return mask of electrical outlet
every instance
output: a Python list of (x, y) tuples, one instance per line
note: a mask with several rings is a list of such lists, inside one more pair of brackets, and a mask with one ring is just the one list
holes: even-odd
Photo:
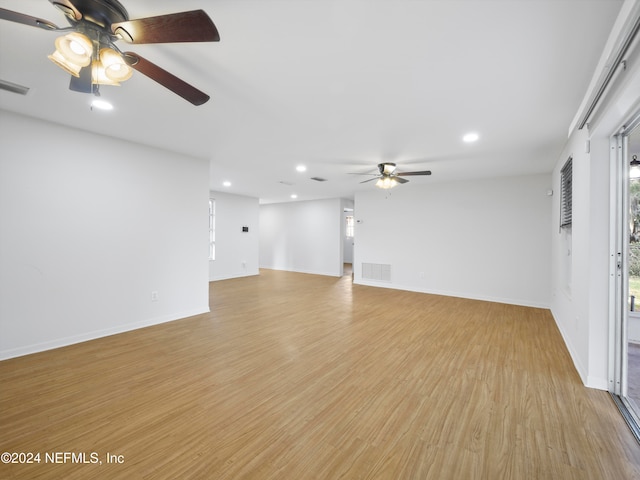
[(157, 291), (152, 291), (151, 294), (151, 301), (153, 302), (157, 302), (159, 297)]

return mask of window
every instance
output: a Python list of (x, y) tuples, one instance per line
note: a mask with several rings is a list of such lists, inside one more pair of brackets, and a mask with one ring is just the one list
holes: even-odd
[(566, 227), (569, 228), (572, 224), (572, 158), (570, 157), (562, 168), (561, 173), (561, 187), (560, 210), (560, 227), (562, 228)]
[(215, 199), (209, 199), (209, 260), (215, 260)]
[(345, 230), (347, 239), (348, 238), (353, 238), (354, 236), (354, 216), (352, 215), (347, 215), (346, 217), (345, 215), (346, 224), (346, 228)]

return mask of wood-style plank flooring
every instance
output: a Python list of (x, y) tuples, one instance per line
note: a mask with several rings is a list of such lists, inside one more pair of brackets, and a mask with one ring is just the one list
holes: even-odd
[[(640, 449), (607, 393), (586, 388), (582, 384), (548, 310), (353, 285), (350, 276), (339, 278), (264, 270), (258, 276), (211, 283), (211, 313), (0, 363), (0, 452), (41, 452), (41, 464), (0, 464), (0, 478), (51, 479), (479, 479), (640, 479)], [(74, 463), (83, 452), (87, 463)]]

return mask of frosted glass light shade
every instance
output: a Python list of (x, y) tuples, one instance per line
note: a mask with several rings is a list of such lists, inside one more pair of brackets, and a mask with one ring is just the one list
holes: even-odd
[(92, 61), (92, 84), (117, 86), (121, 85), (118, 82), (111, 79), (106, 75), (106, 72), (104, 67), (100, 61)]
[(99, 53), (99, 57), (103, 67), (105, 76), (112, 81), (117, 82), (125, 81), (131, 78), (133, 71), (131, 67), (125, 63), (121, 56), (114, 50), (110, 48), (102, 48)]
[(77, 32), (72, 32), (59, 37), (55, 41), (56, 51), (47, 57), (58, 66), (72, 75), (79, 77), (79, 73), (82, 67), (90, 65), (93, 51), (93, 45), (90, 39), (86, 36)]
[(55, 42), (56, 49), (69, 61), (82, 67), (88, 66), (91, 61), (93, 50), (93, 45), (90, 39), (83, 34), (76, 32), (72, 32), (57, 38)]
[(69, 61), (57, 50), (47, 57), (51, 60), (51, 61), (64, 70), (68, 73), (76, 77), (79, 77), (79, 73), (82, 67)]

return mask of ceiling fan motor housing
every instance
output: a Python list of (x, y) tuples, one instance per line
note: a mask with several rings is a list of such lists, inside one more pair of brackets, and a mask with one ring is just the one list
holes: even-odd
[(74, 0), (72, 6), (63, 1), (52, 1), (52, 3), (64, 13), (71, 24), (75, 26), (78, 22), (75, 16), (74, 7), (81, 15), (82, 21), (88, 22), (96, 25), (107, 34), (111, 35), (111, 24), (122, 22), (129, 20), (129, 16), (124, 6), (116, 0)]
[(388, 176), (393, 174), (396, 168), (396, 163), (386, 162), (378, 164), (378, 169), (380, 174), (384, 176)]

